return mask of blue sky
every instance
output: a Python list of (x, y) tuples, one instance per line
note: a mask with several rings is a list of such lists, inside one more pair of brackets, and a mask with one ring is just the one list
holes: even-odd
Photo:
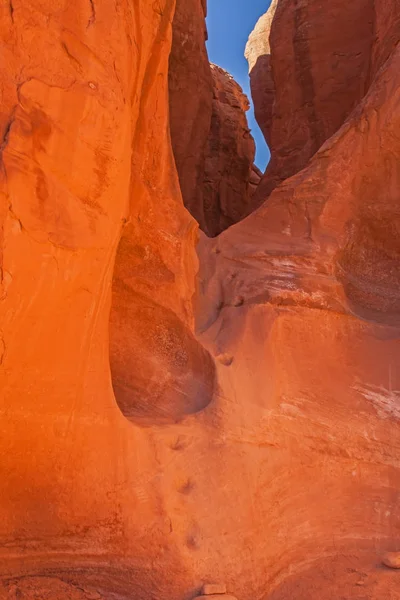
[[(270, 0), (208, 0), (208, 17), (207, 21), (209, 38), (207, 46), (210, 60), (231, 73), (251, 100), (247, 62), (244, 56), (244, 50), (248, 37), (259, 17), (269, 9)], [(254, 118), (252, 108), (247, 114), (250, 128), (255, 139), (257, 148), (256, 163), (263, 170), (269, 159), (269, 152), (262, 134)]]

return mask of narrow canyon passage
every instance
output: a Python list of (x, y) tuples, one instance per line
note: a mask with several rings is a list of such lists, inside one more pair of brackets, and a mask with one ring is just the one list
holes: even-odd
[(264, 175), (254, 168), (254, 145), (246, 121), (246, 98), (225, 69), (210, 65), (206, 50), (206, 0), (98, 0), (14, 2), (0, 11), (1, 45), (6, 64), (0, 73), (2, 156), (0, 208), (1, 285), (0, 294), (0, 474), (0, 600), (205, 600), (338, 600), (400, 600), (398, 574), (381, 563), (396, 564), (400, 547), (400, 244), (400, 11), (396, 0), (334, 0), (327, 7), (318, 0), (275, 0), (255, 24), (245, 49), (256, 116), (272, 155)]
[[(254, 163), (256, 151), (255, 142), (251, 133), (246, 114), (250, 107), (250, 102), (240, 86), (222, 64), (210, 63), (205, 42), (208, 37), (204, 9), (196, 0), (185, 3), (178, 1), (173, 26), (173, 39), (169, 67), (169, 95), (171, 140), (184, 203), (203, 231), (210, 237), (214, 237), (253, 211), (253, 198), (262, 174)], [(249, 81), (247, 62), (244, 56), (244, 49), (237, 40), (237, 48), (232, 63), (242, 75), (242, 81)], [(220, 17), (221, 6), (210, 5), (211, 13), (217, 8), (217, 13), (208, 17), (213, 35), (217, 35), (215, 30), (218, 26), (211, 19)], [(229, 48), (235, 47), (221, 22), (221, 29), (225, 37), (223, 41)], [(211, 49), (217, 58), (225, 58), (225, 62), (230, 63), (226, 52), (219, 51), (211, 45)], [(254, 22), (261, 11), (254, 7)], [(265, 145), (261, 132), (258, 137), (260, 145)], [(240, 19), (240, 12), (235, 18)]]

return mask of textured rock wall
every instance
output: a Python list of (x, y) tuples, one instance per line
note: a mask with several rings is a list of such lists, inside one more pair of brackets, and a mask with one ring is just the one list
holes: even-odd
[(185, 205), (203, 230), (207, 230), (207, 221), (204, 212), (203, 191), (205, 163), (208, 147), (208, 139), (211, 125), (213, 96), (213, 80), (205, 44), (207, 32), (205, 23), (206, 9), (206, 0), (178, 0), (173, 23), (173, 38), (169, 66), (169, 94), (171, 139), (183, 197)]
[(211, 127), (209, 132), (204, 174), (203, 193), (203, 201), (206, 224), (206, 233), (213, 237), (219, 234), (233, 224), (241, 220), (247, 212), (251, 212), (251, 200), (253, 192), (251, 181), (258, 183), (253, 173), (253, 163), (255, 155), (255, 144), (249, 129), (246, 114), (250, 106), (247, 98), (240, 87), (229, 73), (216, 65), (212, 65), (213, 85), (213, 101)]
[[(277, 4), (273, 3), (267, 14), (261, 19), (249, 41), (246, 53), (249, 57), (252, 87), (256, 108), (256, 114), (271, 150), (271, 160), (264, 179), (259, 189), (256, 203), (260, 204), (280, 182), (300, 171), (325, 141), (337, 131), (367, 91), (371, 78), (371, 54), (376, 30), (374, 0), (357, 0), (351, 3), (335, 2), (327, 6), (316, 0), (280, 0)], [(269, 54), (268, 45), (273, 50)], [(260, 117), (260, 112), (268, 117)]]
[[(1, 43), (7, 66), (2, 76), (1, 287), (0, 442), (0, 600), (37, 600), (188, 599), (198, 596), (206, 583), (225, 582), (228, 594), (241, 600), (334, 599), (340, 598), (386, 600), (399, 594), (397, 576), (375, 566), (382, 551), (399, 549), (399, 466), (400, 252), (399, 243), (400, 65), (397, 1), (377, 3), (376, 30), (368, 91), (348, 120), (323, 144), (303, 170), (276, 188), (262, 208), (212, 241), (201, 235), (196, 304), (197, 335), (193, 334), (192, 300), (197, 266), (194, 222), (183, 208), (168, 137), (168, 54), (171, 42), (172, 1), (100, 2), (20, 4), (15, 1), (0, 12)], [(215, 358), (217, 382), (214, 387), (213, 364), (199, 340)]]
[[(399, 407), (400, 309), (399, 183), (400, 55), (396, 42), (388, 52), (387, 14), (398, 24), (398, 6), (393, 2), (377, 11), (375, 56), (386, 56), (386, 61), (369, 72), (369, 89), (347, 121), (326, 141), (304, 169), (280, 185), (256, 212), (211, 243), (201, 242), (203, 294), (200, 328), (217, 358), (221, 397), (234, 399), (230, 420), (237, 409), (236, 440), (247, 441), (243, 461), (254, 451), (260, 453), (253, 471), (248, 464), (246, 482), (249, 521), (263, 522), (262, 533), (253, 528), (247, 542), (254, 548), (252, 574), (257, 581), (264, 578), (264, 591), (255, 585), (254, 595), (269, 600), (285, 600), (289, 598), (384, 598), (398, 595), (395, 576), (379, 568), (379, 557), (385, 549), (398, 549), (400, 530), (398, 514), (400, 419)], [(308, 36), (316, 40), (320, 33), (309, 24)], [(399, 41), (399, 25), (390, 39)], [(276, 10), (293, 10), (282, 2)], [(338, 48), (341, 42), (341, 28), (336, 30)], [(330, 57), (320, 54), (321, 66)], [(243, 597), (252, 597), (243, 589)]]
[(169, 66), (169, 85), (171, 132), (172, 144), (183, 197), (185, 205), (207, 235), (213, 237), (240, 220), (253, 208), (251, 198), (260, 179), (252, 172), (255, 153), (254, 141), (249, 130), (246, 115), (249, 105), (248, 100), (240, 87), (226, 71), (209, 63), (205, 45), (205, 24), (206, 2), (197, 0), (178, 0), (173, 25), (174, 34)]
[(256, 119), (263, 133), (268, 145), (272, 146), (271, 133), (274, 101), (275, 99), (275, 87), (272, 74), (271, 59), (270, 34), (272, 23), (276, 10), (278, 4), (278, 0), (273, 0), (268, 11), (260, 17), (253, 31), (250, 36), (245, 49), (245, 56), (249, 64), (249, 68), (251, 91)]
[[(159, 554), (169, 522), (156, 491), (157, 460), (146, 433), (127, 420), (147, 426), (174, 421), (207, 405), (213, 391), (213, 363), (193, 336), (192, 299), (198, 260), (195, 255), (196, 226), (182, 204), (168, 133), (168, 60), (174, 4), (171, 0), (124, 2), (44, 2), (3, 5), (0, 15), (1, 44), (6, 66), (0, 74), (2, 155), (0, 210), (1, 281), (0, 440), (2, 491), (0, 499), (0, 578), (7, 598), (34, 598), (50, 595), (60, 600), (82, 597), (84, 583), (94, 585), (99, 598), (139, 596), (164, 583), (153, 571), (137, 579), (134, 569)], [(168, 564), (174, 572), (174, 548)]]

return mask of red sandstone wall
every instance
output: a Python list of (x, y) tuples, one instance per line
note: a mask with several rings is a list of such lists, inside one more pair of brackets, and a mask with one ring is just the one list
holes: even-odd
[(186, 207), (199, 223), (201, 229), (209, 236), (214, 237), (233, 224), (241, 220), (252, 208), (252, 196), (260, 178), (253, 172), (255, 148), (245, 114), (249, 107), (248, 101), (240, 87), (226, 71), (209, 63), (205, 44), (206, 33), (205, 28), (206, 1), (196, 0), (178, 0), (173, 25), (173, 40), (169, 64), (169, 96), (171, 140), (183, 198)]
[(205, 160), (206, 160), (208, 139), (211, 125), (213, 94), (213, 84), (211, 71), (205, 44), (207, 32), (205, 23), (206, 0), (178, 0), (173, 23), (173, 36), (169, 67), (169, 96), (171, 140), (185, 206), (204, 230), (208, 226), (204, 211), (203, 195)]
[[(2, 95), (1, 250), (1, 417), (0, 574), (6, 597), (30, 598), (48, 594), (60, 600), (83, 595), (78, 590), (92, 579), (102, 599), (116, 593), (136, 595), (164, 581), (153, 573), (137, 579), (134, 564), (145, 566), (151, 555), (158, 557), (168, 519), (158, 503), (161, 496), (156, 489), (157, 460), (148, 434), (127, 419), (149, 426), (157, 422), (176, 421), (208, 404), (213, 391), (213, 363), (193, 336), (192, 299), (197, 268), (195, 223), (183, 207), (169, 141), (167, 78), (174, 1), (166, 0), (155, 5), (139, 0), (133, 6), (128, 2), (80, 2), (67, 6), (62, 1), (3, 5), (0, 24), (2, 49), (7, 65), (0, 77)], [(170, 574), (180, 561), (171, 547)], [(58, 577), (68, 580), (63, 588)]]
[[(367, 95), (300, 172), (277, 187), (260, 210), (211, 241), (201, 235), (199, 275), (194, 249), (197, 228), (182, 206), (168, 135), (168, 59), (174, 3), (118, 2), (18, 4), (15, 0), (0, 13), (3, 51), (8, 66), (0, 77), (2, 96), (1, 264), (0, 457), (0, 600), (85, 600), (194, 598), (206, 582), (223, 580), (238, 599), (288, 600), (325, 600), (397, 597), (397, 578), (377, 566), (382, 551), (399, 549), (399, 397), (400, 319), (399, 110), (400, 70), (396, 2), (376, 4), (376, 32)], [(196, 284), (198, 288), (195, 316), (191, 305)], [(338, 46), (343, 31), (335, 27)]]
[[(361, 0), (331, 3), (327, 6), (316, 0), (293, 2), (289, 0), (278, 0), (261, 21), (249, 41), (247, 53), (250, 58), (250, 72), (257, 116), (271, 150), (271, 160), (264, 179), (257, 193), (257, 204), (261, 203), (280, 182), (300, 171), (325, 141), (336, 132), (364, 96), (370, 83), (371, 55), (375, 32), (375, 12), (373, 0)], [(258, 113), (259, 103), (265, 103), (261, 112), (265, 115), (272, 114), (265, 123)], [(272, 78), (268, 85), (261, 83), (265, 77)], [(260, 42), (263, 30), (264, 42)], [(270, 46), (271, 54), (265, 46)]]
[(240, 87), (229, 73), (216, 65), (212, 65), (213, 87), (213, 101), (211, 125), (208, 140), (204, 173), (203, 196), (204, 213), (206, 221), (206, 233), (210, 236), (214, 237), (244, 217), (247, 212), (251, 212), (253, 191), (251, 183), (255, 153), (255, 143), (249, 129), (246, 114), (250, 106), (247, 98)]

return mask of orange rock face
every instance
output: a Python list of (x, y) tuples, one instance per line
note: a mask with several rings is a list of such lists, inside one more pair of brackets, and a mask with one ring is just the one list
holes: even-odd
[[(183, 208), (168, 133), (168, 58), (174, 2), (164, 0), (156, 11), (147, 1), (127, 2), (83, 2), (66, 7), (62, 2), (42, 2), (40, 7), (10, 6), (1, 11), (2, 50), (8, 65), (0, 77), (2, 94), (1, 249), (1, 426), (0, 571), (7, 593), (30, 598), (42, 593), (70, 599), (69, 585), (77, 585), (93, 575), (104, 599), (116, 593), (134, 594), (133, 562), (151, 557), (145, 547), (161, 548), (152, 535), (141, 551), (135, 550), (142, 526), (144, 534), (153, 515), (160, 515), (168, 530), (169, 520), (157, 507), (158, 492), (143, 491), (157, 461), (144, 433), (127, 420), (146, 426), (178, 420), (207, 406), (214, 392), (214, 363), (193, 335), (192, 299), (197, 268), (195, 222)], [(18, 584), (19, 576), (53, 579)], [(71, 576), (71, 582), (58, 583), (63, 573)]]
[[(215, 356), (230, 356), (229, 363), (217, 363), (223, 398), (235, 398), (237, 443), (246, 441), (246, 458), (250, 446), (260, 452), (256, 470), (245, 480), (254, 482), (246, 501), (253, 520), (264, 524), (263, 532), (253, 530), (247, 539), (257, 556), (251, 574), (258, 580), (264, 577), (264, 589), (253, 589), (253, 595), (275, 600), (291, 598), (398, 598), (395, 578), (379, 567), (384, 549), (398, 550), (400, 524), (397, 516), (399, 475), (399, 449), (400, 269), (399, 227), (400, 81), (399, 46), (395, 46), (379, 69), (370, 73), (370, 88), (344, 124), (323, 145), (304, 169), (280, 185), (255, 213), (220, 236), (214, 243), (202, 241), (203, 313), (198, 325)], [(379, 27), (379, 12), (376, 20), (377, 39), (388, 40)], [(251, 594), (240, 588), (237, 595), (250, 598)], [(309, 28), (310, 38), (318, 33)]]
[(261, 16), (248, 40), (245, 50), (245, 56), (248, 60), (252, 98), (254, 102), (255, 115), (266, 140), (270, 147), (272, 145), (271, 134), (273, 111), (275, 96), (275, 86), (272, 74), (271, 59), (270, 34), (272, 23), (276, 10), (278, 4), (278, 0), (273, 0), (269, 9), (265, 14)]
[[(0, 12), (1, 41), (5, 66), (0, 77), (2, 96), (1, 245), (0, 440), (0, 600), (136, 600), (207, 597), (274, 600), (398, 599), (398, 572), (381, 566), (382, 557), (395, 563), (399, 553), (400, 421), (400, 201), (400, 77), (399, 10), (395, 0), (375, 2), (368, 81), (353, 110), (330, 134), (302, 169), (277, 187), (258, 210), (211, 241), (201, 234), (196, 258), (197, 227), (183, 206), (169, 135), (168, 63), (175, 6), (171, 0), (100, 1), (69, 3), (41, 0), (40, 5), (13, 3)], [(323, 34), (311, 17), (289, 33), (313, 42)], [(279, 0), (276, 15), (290, 24), (294, 4)], [(360, 11), (354, 37), (370, 27), (368, 11)], [(331, 44), (321, 46), (319, 77), (331, 56)], [(304, 0), (296, 5), (312, 17), (317, 3)], [(337, 48), (348, 31), (335, 27)], [(342, 4), (335, 1), (330, 9), (341, 15)], [(293, 164), (302, 162), (293, 147)]]
[(371, 56), (376, 20), (373, 0), (357, 0), (353, 2), (335, 2), (326, 7), (317, 0), (294, 2), (290, 0), (281, 0), (272, 4), (268, 12), (259, 22), (249, 41), (246, 53), (249, 59), (250, 75), (258, 119), (271, 150), (271, 160), (258, 194), (258, 204), (281, 182), (301, 170), (324, 142), (336, 132), (363, 97), (371, 81)]

